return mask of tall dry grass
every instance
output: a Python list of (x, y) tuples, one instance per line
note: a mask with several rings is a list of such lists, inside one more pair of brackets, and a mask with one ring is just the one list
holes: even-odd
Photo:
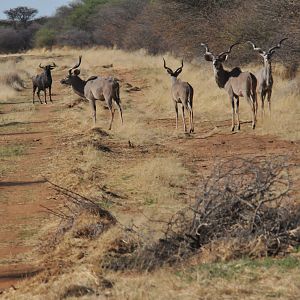
[[(129, 53), (116, 49), (95, 48), (82, 50), (64, 48), (51, 51), (37, 49), (29, 52), (14, 66), (32, 74), (36, 73), (38, 64), (54, 61), (58, 66), (53, 72), (57, 120), (52, 124), (59, 133), (59, 144), (50, 161), (46, 176), (55, 182), (102, 202), (103, 190), (117, 194), (121, 197), (106, 203), (122, 224), (144, 225), (150, 222), (143, 214), (151, 218), (165, 220), (184, 205), (182, 192), (188, 189), (191, 172), (174, 149), (163, 148), (162, 144), (184, 138), (181, 122), (178, 131), (175, 130), (175, 113), (170, 93), (171, 79), (163, 68), (162, 57), (148, 55), (144, 50)], [(166, 299), (193, 299), (203, 293), (208, 294), (207, 299), (218, 299), (226, 295), (230, 298), (240, 299), (248, 295), (250, 299), (267, 298), (261, 291), (253, 292), (254, 285), (265, 287), (271, 295), (278, 293), (283, 300), (285, 296), (292, 298), (292, 294), (288, 288), (279, 289), (273, 282), (278, 282), (279, 270), (267, 271), (262, 275), (263, 268), (255, 272), (249, 271), (246, 267), (242, 279), (242, 284), (236, 282), (236, 278), (213, 277), (211, 271), (183, 270), (165, 269), (148, 274), (112, 274), (100, 271), (116, 283), (112, 290), (107, 291), (107, 295), (115, 299)], [(102, 253), (119, 234), (115, 231), (107, 231), (105, 237), (93, 242), (69, 237), (65, 244), (59, 245), (55, 254), (62, 260), (67, 259), (72, 267), (55, 274), (51, 280), (41, 285), (38, 279), (28, 286), (24, 283), (22, 288), (7, 295), (8, 299), (43, 298), (56, 299), (62, 296), (68, 286), (76, 284), (94, 288), (99, 285), (99, 277), (93, 270), (98, 268)], [(120, 126), (117, 112), (112, 131), (108, 133), (109, 113), (102, 102), (97, 103), (97, 125), (104, 133), (103, 135), (91, 130), (92, 122), (88, 103), (83, 102), (71, 108), (67, 105), (78, 98), (71, 89), (59, 84), (59, 80), (67, 74), (68, 69), (76, 63), (80, 54), (84, 54), (81, 68), (82, 79), (94, 75), (105, 75), (112, 74), (120, 79), (122, 104), (124, 109), (124, 125)], [(272, 117), (259, 118), (257, 128), (252, 134), (262, 135), (269, 134), (289, 140), (299, 140), (299, 73), (294, 80), (285, 79), (279, 66), (274, 66), (274, 88), (272, 102)], [(220, 121), (229, 121), (231, 117), (231, 106), (226, 92), (217, 87), (213, 77), (213, 72), (209, 64), (200, 64), (196, 63), (185, 63), (181, 78), (191, 83), (195, 90), (194, 105), (196, 128), (196, 134), (201, 132), (204, 121), (209, 123), (212, 128)], [(248, 104), (241, 100), (241, 120), (246, 121), (251, 119), (251, 113)], [(167, 53), (164, 57), (171, 68), (179, 67), (180, 60)], [(135, 93), (126, 93), (126, 82), (140, 87), (142, 91)], [(279, 283), (286, 284), (291, 280), (293, 292), (297, 289), (295, 282), (290, 276), (285, 276)], [(109, 148), (111, 152), (98, 150), (91, 141)], [(247, 124), (242, 124), (242, 132), (253, 132)], [(248, 65), (242, 69), (255, 71), (259, 66)], [(22, 97), (31, 103), (31, 91)], [(101, 66), (113, 63), (114, 68), (106, 70)], [(83, 260), (77, 259), (82, 250), (86, 256)], [(220, 129), (230, 133), (230, 126)], [(293, 270), (293, 276), (298, 278), (300, 274)], [(128, 147), (129, 140), (134, 148)], [(11, 116), (22, 118), (21, 114)], [(85, 296), (91, 299), (95, 296)], [(159, 223), (154, 226), (163, 226)]]
[(8, 61), (0, 63), (0, 99), (1, 101), (5, 100), (9, 100), (12, 99), (17, 96), (17, 92), (18, 92), (24, 89), (24, 80), (26, 76), (26, 73), (21, 69), (17, 68), (16, 64), (13, 60), (8, 60)]
[[(60, 69), (65, 70), (76, 63), (79, 55), (83, 53), (83, 59), (81, 67), (81, 73), (83, 78), (93, 75), (112, 74), (118, 77), (125, 77), (138, 81), (143, 88), (138, 98), (133, 101), (131, 95), (122, 91), (121, 96), (124, 108), (125, 126), (120, 127), (117, 113), (114, 125), (116, 133), (120, 138), (136, 140), (143, 143), (152, 138), (164, 138), (171, 133), (167, 133), (159, 127), (153, 128), (151, 133), (144, 130), (142, 125), (148, 120), (171, 118), (175, 117), (174, 109), (170, 94), (171, 79), (163, 68), (162, 57), (148, 55), (145, 50), (128, 53), (118, 49), (93, 48), (82, 50), (77, 50), (66, 48), (61, 49), (55, 49), (51, 52), (44, 51), (46, 56), (54, 56), (66, 55), (60, 63)], [(281, 138), (295, 140), (299, 139), (299, 117), (300, 109), (298, 100), (300, 96), (299, 86), (300, 72), (292, 80), (285, 78), (283, 66), (274, 65), (274, 83), (272, 99), (272, 117), (270, 118), (266, 115), (264, 119), (260, 118), (261, 104), (259, 100), (259, 118), (256, 133), (263, 134), (272, 134)], [(181, 80), (188, 81), (195, 89), (194, 102), (195, 122), (210, 121), (213, 127), (215, 122), (231, 119), (231, 106), (226, 91), (218, 88), (214, 80), (210, 64), (206, 63), (185, 63), (182, 74), (180, 76)], [(251, 111), (249, 106), (242, 97), (240, 104), (241, 121), (247, 121), (251, 119)], [(106, 127), (108, 120), (108, 112), (98, 105), (98, 123), (100, 127)], [(169, 67), (176, 69), (180, 64), (180, 59), (175, 58), (170, 54), (164, 55)], [(85, 128), (89, 126), (89, 110), (80, 116)], [(243, 66), (242, 70), (255, 72), (261, 65), (255, 65)], [(115, 66), (112, 70), (106, 71), (100, 66), (111, 63)], [(33, 50), (28, 53), (32, 55), (42, 52), (37, 50)], [(125, 84), (125, 80), (121, 85)]]

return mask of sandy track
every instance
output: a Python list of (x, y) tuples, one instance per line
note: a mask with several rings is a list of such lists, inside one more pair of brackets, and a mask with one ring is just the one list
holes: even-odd
[[(51, 207), (55, 204), (50, 199), (53, 192), (45, 182), (43, 175), (48, 162), (48, 159), (56, 144), (56, 135), (55, 131), (51, 125), (54, 112), (55, 104), (37, 105), (37, 109), (34, 115), (34, 119), (24, 123), (22, 130), (7, 133), (3, 129), (0, 134), (0, 145), (7, 147), (17, 144), (24, 146), (25, 150), (16, 160), (7, 162), (13, 165), (13, 169), (3, 176), (0, 180), (0, 255), (1, 259), (0, 266), (0, 289), (5, 288), (9, 286), (19, 279), (29, 275), (36, 270), (34, 258), (30, 253), (37, 243), (35, 234), (45, 218), (45, 212), (40, 205), (45, 205)], [(11, 104), (5, 105), (6, 114), (10, 112), (18, 102)]]
[[(37, 104), (33, 119), (24, 123), (22, 131), (18, 130), (0, 131), (0, 145), (12, 145), (18, 143), (25, 145), (25, 151), (15, 162), (14, 169), (0, 179), (0, 265), (0, 290), (10, 286), (24, 276), (32, 274), (38, 270), (32, 252), (38, 241), (37, 237), (30, 235), (44, 224), (46, 216), (40, 205), (53, 207), (57, 204), (52, 199), (55, 195), (53, 190), (45, 182), (43, 176), (47, 174), (47, 167), (50, 161), (51, 154), (61, 147), (59, 140), (62, 136), (56, 123), (56, 108), (60, 105), (56, 95), (54, 104), (43, 105)], [(214, 128), (210, 122), (205, 122), (198, 118), (196, 121), (195, 134), (174, 136), (158, 144), (152, 145), (149, 155), (156, 157), (161, 151), (175, 154), (191, 172), (188, 185), (197, 189), (199, 174), (204, 175), (210, 172), (216, 162), (222, 159), (237, 157), (245, 157), (281, 155), (287, 155), (295, 163), (300, 163), (299, 144), (287, 141), (283, 141), (271, 136), (259, 136), (250, 127), (250, 123), (242, 124), (242, 131), (233, 135), (230, 131), (230, 120), (218, 122)], [(148, 121), (146, 130), (159, 126), (165, 128), (167, 132), (173, 132), (175, 123), (174, 118)], [(117, 160), (122, 168), (126, 167), (127, 159), (129, 154), (125, 153), (123, 145), (119, 145), (119, 151), (125, 155), (126, 159), (122, 160), (122, 154)], [(125, 82), (131, 82), (138, 85), (142, 82), (135, 81), (130, 72), (120, 72)], [(4, 107), (4, 113), (10, 113), (19, 102), (15, 104), (9, 104)], [(128, 150), (135, 158), (139, 158), (139, 147)], [(139, 98), (132, 93), (133, 101)], [(134, 203), (134, 209), (128, 212), (132, 213), (136, 208)], [(28, 89), (26, 98), (31, 93)]]

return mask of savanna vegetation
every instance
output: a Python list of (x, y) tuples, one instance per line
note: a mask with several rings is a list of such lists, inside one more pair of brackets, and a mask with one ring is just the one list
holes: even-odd
[[(298, 74), (293, 80), (286, 78), (283, 65), (274, 64), (273, 117), (260, 119), (254, 132), (246, 121), (250, 119), (250, 107), (241, 100), (242, 131), (238, 134), (229, 134), (230, 112), (227, 97), (215, 84), (209, 65), (185, 64), (182, 76), (195, 87), (195, 135), (187, 135), (175, 130), (174, 112), (169, 93), (170, 80), (162, 65), (161, 56), (149, 56), (145, 51), (127, 52), (115, 49), (88, 49), (84, 50), (80, 76), (86, 78), (93, 74), (113, 75), (120, 80), (122, 105), (124, 109), (124, 126), (116, 118), (112, 131), (108, 131), (109, 112), (98, 102), (98, 127), (91, 129), (90, 107), (66, 87), (59, 84), (59, 80), (65, 77), (69, 67), (74, 65), (82, 51), (66, 48), (49, 51), (33, 50), (2, 63), (2, 77), (14, 70), (20, 74), (21, 85), (29, 86), (30, 74), (22, 73), (28, 66), (55, 61), (59, 67), (54, 71), (54, 105), (31, 105), (31, 92), (21, 87), (16, 91), (14, 80), (7, 80), (1, 94), (2, 121), (1, 132), (35, 132), (37, 120), (49, 119), (43, 126), (48, 140), (49, 132), (56, 133), (46, 154), (32, 158), (39, 176), (47, 179), (55, 192), (43, 200), (43, 210), (49, 214), (22, 227), (17, 240), (19, 244), (33, 245), (34, 257), (25, 253), (0, 262), (5, 265), (30, 262), (38, 274), (2, 294), (4, 299), (42, 298), (51, 299), (84, 297), (88, 299), (107, 297), (114, 299), (192, 299), (205, 293), (207, 299), (223, 299), (226, 295), (231, 298), (266, 299), (273, 297), (280, 299), (293, 299), (299, 292), (298, 209), (298, 169), (296, 165), (299, 159), (296, 148), (299, 138)], [(1, 149), (3, 163), (14, 160), (18, 164), (23, 157), (30, 161), (31, 143), (17, 144), (15, 139)], [(3, 178), (15, 171), (18, 167), (9, 166), (0, 170)], [(168, 54), (164, 55), (170, 66), (177, 66), (179, 60)], [(202, 225), (197, 223), (207, 212), (211, 209), (210, 216)], [(198, 227), (202, 232), (200, 241), (193, 230)], [(9, 112), (5, 103), (15, 103)], [(255, 70), (259, 67), (248, 64), (247, 68)], [(269, 200), (274, 209), (268, 210)], [(112, 62), (112, 68), (103, 68)]]
[[(34, 10), (28, 11), (26, 21), (13, 16), (1, 23), (0, 42), (6, 32), (28, 38), (24, 44), (12, 43), (0, 52), (23, 52), (0, 57), (0, 178), (4, 183), (1, 187), (0, 212), (5, 211), (1, 219), (0, 249), (4, 249), (0, 266), (10, 270), (25, 265), (30, 269), (19, 277), (28, 277), (0, 293), (2, 299), (291, 299), (298, 299), (300, 295), (300, 254), (299, 164), (300, 74), (298, 69), (299, 55), (299, 27), (297, 23), (300, 11), (299, 2), (287, 0), (265, 1), (219, 0), (179, 1), (80, 0), (59, 8), (53, 17), (36, 19)], [(260, 103), (256, 130), (250, 127), (250, 108), (246, 101), (240, 100), (241, 132), (230, 133), (231, 107), (225, 91), (217, 87), (210, 64), (202, 61), (203, 52), (200, 43), (206, 41), (214, 52), (223, 51), (234, 41), (250, 39), (267, 49), (283, 37), (288, 37), (274, 58), (273, 69), (274, 85), (272, 99), (272, 116), (261, 117)], [(112, 130), (108, 130), (109, 112), (104, 102), (97, 101), (97, 126), (91, 129), (92, 122), (89, 104), (60, 82), (78, 60), (79, 55), (83, 55), (80, 76), (86, 80), (92, 75), (113, 76), (118, 79), (124, 115), (124, 125), (115, 117)], [(179, 129), (175, 130), (175, 113), (170, 94), (170, 78), (163, 67), (162, 55), (173, 69), (180, 66), (180, 58), (185, 58), (181, 77), (194, 87), (195, 134), (184, 134), (179, 118)], [(31, 77), (37, 73), (39, 64), (45, 65), (54, 61), (58, 67), (52, 71), (54, 104), (32, 105)], [(250, 45), (240, 45), (229, 60), (231, 64), (241, 63), (243, 69), (255, 72), (262, 66)], [(35, 183), (29, 186), (14, 186), (14, 182), (23, 180)], [(18, 249), (17, 254), (4, 252), (9, 247)], [(2, 273), (0, 280), (8, 280)]]
[[(28, 11), (29, 16), (25, 21), (13, 18), (7, 13), (10, 21), (2, 22), (0, 29), (0, 52), (8, 52), (22, 50), (36, 46), (41, 47), (63, 46), (82, 47), (98, 46), (115, 47), (130, 51), (143, 48), (152, 54), (163, 53), (167, 51), (189, 60), (196, 59), (200, 56), (201, 51), (200, 42), (206, 42), (216, 52), (226, 49), (228, 45), (239, 40), (251, 39), (261, 46), (266, 48), (283, 37), (288, 37), (288, 44), (277, 59), (285, 64), (294, 66), (299, 60), (299, 46), (297, 42), (300, 38), (300, 30), (298, 25), (300, 6), (299, 2), (290, 0), (262, 1), (255, 0), (250, 2), (242, 0), (216, 0), (212, 1), (202, 0), (197, 1), (183, 0), (154, 1), (144, 0), (79, 0), (58, 8), (54, 17), (34, 19), (35, 12)], [(257, 56), (240, 51), (235, 60), (243, 63), (255, 60)]]

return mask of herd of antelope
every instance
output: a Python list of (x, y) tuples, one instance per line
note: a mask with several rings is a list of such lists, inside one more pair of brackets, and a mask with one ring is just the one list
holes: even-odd
[[(239, 131), (240, 129), (239, 106), (239, 97), (245, 97), (250, 106), (252, 111), (252, 128), (255, 129), (258, 107), (257, 92), (261, 101), (262, 114), (264, 114), (264, 103), (266, 96), (268, 101), (269, 111), (271, 114), (271, 99), (273, 82), (271, 60), (275, 50), (281, 48), (282, 42), (288, 38), (282, 38), (276, 46), (272, 47), (267, 51), (263, 50), (250, 41), (245, 42), (252, 46), (263, 58), (264, 62), (264, 67), (254, 74), (250, 72), (242, 72), (240, 68), (236, 67), (231, 70), (225, 70), (222, 64), (226, 61), (234, 46), (241, 43), (235, 43), (230, 46), (228, 50), (215, 55), (210, 51), (208, 45), (203, 43), (201, 44), (205, 49), (204, 57), (206, 61), (212, 62), (215, 79), (219, 88), (223, 88), (228, 92), (232, 107), (232, 123), (231, 130), (234, 131), (236, 124)], [(91, 107), (94, 126), (96, 123), (96, 100), (100, 100), (105, 101), (111, 114), (109, 129), (111, 129), (114, 117), (114, 111), (113, 102), (115, 103), (119, 111), (121, 123), (123, 124), (122, 110), (119, 90), (120, 90), (118, 81), (112, 77), (91, 76), (86, 81), (79, 77), (80, 72), (79, 65), (80, 67), (82, 57), (80, 56), (79, 61), (74, 67), (70, 68), (66, 77), (60, 81), (61, 84), (70, 85), (76, 94), (88, 100)], [(181, 104), (183, 125), (184, 132), (188, 132), (185, 119), (185, 110), (189, 112), (190, 133), (194, 132), (193, 111), (193, 100), (194, 88), (187, 82), (181, 81), (178, 77), (183, 68), (183, 61), (181, 61), (181, 66), (174, 71), (166, 65), (165, 59), (163, 57), (163, 65), (172, 80), (171, 92), (176, 114), (176, 128), (178, 128), (178, 104)], [(44, 91), (45, 103), (47, 103), (46, 98), (46, 89), (49, 90), (50, 101), (52, 102), (51, 93), (51, 87), (52, 83), (51, 70), (57, 66), (53, 63), (52, 65), (43, 66), (39, 65), (44, 71), (44, 72), (32, 78), (33, 86), (33, 103), (36, 90), (41, 104), (40, 91)]]

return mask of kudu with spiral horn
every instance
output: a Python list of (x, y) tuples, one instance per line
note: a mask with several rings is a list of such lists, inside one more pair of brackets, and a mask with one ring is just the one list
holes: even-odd
[(177, 68), (174, 73), (170, 68), (166, 66), (166, 62), (164, 58), (163, 59), (164, 63), (164, 67), (167, 71), (171, 77), (172, 83), (171, 90), (172, 98), (174, 103), (176, 115), (176, 128), (178, 128), (178, 104), (181, 104), (182, 108), (182, 116), (184, 131), (185, 132), (187, 131), (186, 127), (185, 116), (185, 108), (189, 112), (190, 128), (190, 133), (194, 132), (193, 113), (193, 97), (194, 91), (192, 86), (188, 82), (184, 82), (177, 78), (182, 71), (183, 67), (183, 59), (181, 63), (181, 67)]
[(276, 46), (272, 47), (267, 51), (265, 51), (258, 47), (252, 42), (250, 41), (246, 41), (252, 46), (255, 51), (257, 51), (264, 61), (264, 67), (255, 73), (255, 75), (257, 79), (257, 93), (259, 94), (261, 101), (262, 115), (264, 115), (264, 102), (267, 95), (268, 106), (269, 108), (269, 114), (271, 114), (271, 99), (273, 84), (272, 68), (271, 61), (272, 57), (275, 52), (275, 50), (280, 49), (283, 42), (284, 41), (288, 38), (284, 38), (280, 40), (280, 41)]
[(96, 125), (96, 100), (105, 100), (111, 114), (111, 118), (109, 127), (109, 131), (111, 129), (115, 110), (113, 106), (113, 101), (119, 110), (121, 122), (123, 125), (123, 120), (121, 104), (120, 96), (119, 91), (119, 83), (112, 77), (108, 77), (92, 76), (85, 80), (84, 80), (79, 77), (80, 71), (81, 70), (77, 68), (81, 65), (82, 56), (79, 56), (79, 62), (73, 67), (69, 69), (67, 77), (61, 80), (61, 84), (70, 85), (75, 93), (80, 96), (89, 100), (92, 112), (92, 116), (94, 121), (94, 125)]
[(53, 102), (52, 99), (51, 89), (52, 85), (52, 81), (51, 70), (52, 70), (56, 67), (57, 67), (54, 61), (52, 65), (41, 66), (43, 65), (39, 64), (39, 67), (44, 70), (43, 71), (42, 73), (37, 75), (32, 78), (33, 88), (33, 105), (35, 100), (34, 98), (36, 90), (37, 90), (37, 95), (41, 104), (42, 104), (42, 101), (40, 97), (40, 91), (44, 91), (44, 94), (45, 104), (47, 104), (46, 95), (46, 90), (48, 87), (49, 93), (50, 101)]
[(252, 73), (248, 72), (242, 72), (240, 68), (236, 67), (230, 71), (224, 69), (222, 64), (227, 60), (228, 56), (231, 52), (232, 48), (239, 43), (235, 43), (231, 45), (227, 51), (222, 52), (218, 55), (214, 55), (209, 49), (207, 44), (201, 43), (201, 44), (205, 49), (206, 51), (204, 55), (205, 60), (212, 62), (215, 79), (217, 84), (220, 88), (224, 88), (227, 92), (229, 96), (231, 102), (232, 108), (232, 125), (231, 130), (234, 131), (235, 125), (235, 117), (237, 117), (237, 124), (238, 130), (240, 129), (239, 106), (239, 97), (245, 97), (247, 101), (250, 105), (252, 112), (252, 128), (254, 129), (256, 125), (256, 112), (257, 108), (256, 89), (257, 82), (256, 78)]

